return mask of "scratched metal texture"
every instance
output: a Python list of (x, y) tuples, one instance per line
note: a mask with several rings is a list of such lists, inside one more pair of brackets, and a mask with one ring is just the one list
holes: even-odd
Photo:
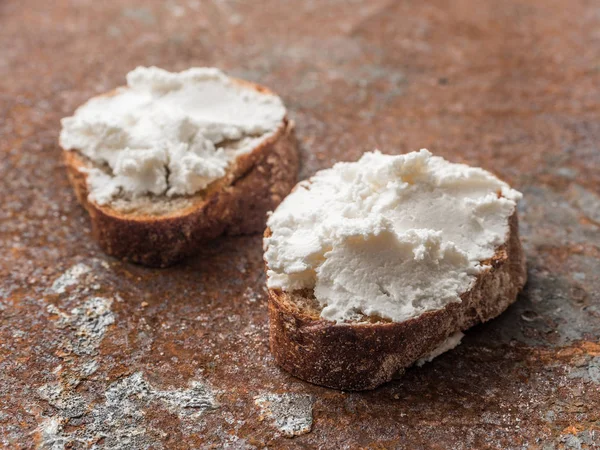
[[(169, 448), (359, 448), (456, 449), (489, 448), (577, 449), (600, 447), (600, 31), (600, 4), (584, 0), (476, 1), (288, 1), (174, 0), (168, 1), (2, 0), (0, 8), (0, 446), (7, 448)], [(176, 71), (192, 66), (217, 66), (234, 75), (267, 85), (282, 95), (297, 126), (302, 162), (301, 179), (342, 160), (355, 160), (366, 150), (400, 153), (425, 147), (451, 160), (488, 168), (525, 194), (519, 210), (530, 280), (516, 304), (498, 319), (469, 331), (461, 346), (421, 368), (410, 369), (403, 378), (368, 393), (346, 393), (306, 384), (277, 369), (269, 353), (261, 236), (230, 238), (208, 243), (200, 255), (167, 270), (154, 270), (123, 263), (104, 255), (90, 237), (89, 220), (69, 187), (57, 144), (60, 121), (86, 99), (122, 84), (126, 73), (138, 65), (155, 65)]]

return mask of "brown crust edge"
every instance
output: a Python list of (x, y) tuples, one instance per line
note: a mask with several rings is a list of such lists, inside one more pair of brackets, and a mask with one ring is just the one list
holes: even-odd
[(155, 217), (123, 214), (109, 207), (100, 206), (88, 200), (86, 161), (77, 151), (63, 151), (68, 177), (78, 200), (88, 212), (91, 220), (93, 236), (107, 254), (129, 261), (153, 267), (165, 267), (197, 252), (204, 242), (224, 234), (232, 235), (257, 233), (264, 230), (267, 212), (275, 208), (296, 184), (299, 160), (293, 122), (285, 119), (277, 132), (250, 153), (239, 157), (227, 176), (210, 186), (205, 196), (196, 196), (193, 206), (169, 215)]
[(432, 351), (452, 334), (496, 317), (515, 301), (527, 278), (525, 257), (519, 237), (517, 211), (509, 219), (509, 235), (506, 243), (498, 248), (490, 263), (491, 268), (479, 275), (473, 288), (461, 296), (462, 302), (451, 304), (440, 310), (426, 313), (416, 318), (400, 323), (390, 322), (339, 324), (321, 319), (316, 320), (293, 307), (288, 295), (278, 290), (269, 289), (269, 310), (270, 348), (277, 364), (296, 377), (312, 383), (343, 390), (363, 390), (372, 389), (401, 375), (405, 369)]

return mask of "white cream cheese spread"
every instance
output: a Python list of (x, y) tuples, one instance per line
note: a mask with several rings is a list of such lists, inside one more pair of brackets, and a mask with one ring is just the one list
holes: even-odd
[(79, 108), (72, 117), (63, 118), (59, 144), (66, 150), (77, 150), (98, 166), (89, 170), (88, 183), (90, 199), (99, 204), (107, 204), (117, 197), (128, 198), (150, 194), (172, 196), (193, 194), (205, 188), (211, 182), (224, 176), (229, 165), (237, 156), (249, 152), (281, 126), (286, 110), (280, 98), (236, 82), (216, 68), (194, 68), (178, 73), (173, 73), (154, 67), (138, 67), (127, 75), (127, 86), (106, 95), (93, 98)]
[(300, 183), (267, 220), (272, 236), (264, 240), (265, 257), (268, 267), (268, 287), (290, 292), (305, 288), (313, 289), (316, 298), (323, 308), (321, 314), (323, 318), (338, 322), (357, 320), (361, 315), (378, 316), (400, 322), (418, 316), (427, 311), (440, 309), (451, 302), (459, 302), (461, 294), (470, 289), (483, 267), (481, 262), (492, 257), (497, 247), (506, 241), (509, 227), (509, 219), (522, 195), (485, 170), (449, 162), (424, 150), (396, 156), (383, 154), (377, 151), (364, 154), (358, 162), (336, 164), (330, 169), (320, 171), (309, 180)]
[(420, 367), (427, 363), (432, 361), (439, 356), (455, 348), (460, 344), (462, 339), (464, 336), (463, 332), (457, 331), (451, 335), (434, 349), (431, 353), (424, 357), (418, 360), (415, 364)]

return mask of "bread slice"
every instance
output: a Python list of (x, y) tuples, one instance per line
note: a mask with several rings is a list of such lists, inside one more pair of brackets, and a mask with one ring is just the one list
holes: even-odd
[[(193, 195), (174, 197), (150, 195), (132, 200), (120, 200), (102, 206), (88, 198), (87, 170), (98, 166), (78, 151), (62, 151), (69, 178), (78, 200), (90, 214), (93, 235), (105, 252), (115, 257), (149, 266), (164, 267), (195, 253), (206, 241), (224, 234), (231, 235), (258, 233), (264, 230), (267, 212), (275, 208), (296, 183), (299, 162), (293, 122), (285, 118), (276, 132), (263, 140), (251, 151), (237, 157), (230, 165), (225, 176), (209, 184), (207, 188)], [(267, 88), (243, 80), (233, 79), (234, 82), (262, 93), (273, 94)]]
[[(505, 243), (496, 249), (495, 255), (488, 261), (483, 262), (490, 267), (479, 274), (472, 288), (460, 296), (461, 302), (450, 303), (442, 309), (426, 312), (418, 317), (401, 322), (395, 322), (375, 317), (367, 317), (352, 323), (336, 323), (320, 318), (321, 308), (311, 289), (288, 293), (278, 289), (269, 289), (270, 348), (277, 364), (298, 378), (320, 385), (345, 390), (363, 390), (372, 389), (401, 375), (405, 369), (430, 354), (453, 334), (496, 317), (515, 301), (527, 278), (525, 258), (519, 237), (517, 211), (509, 218), (509, 232)], [(267, 228), (264, 237), (270, 237), (271, 231)]]

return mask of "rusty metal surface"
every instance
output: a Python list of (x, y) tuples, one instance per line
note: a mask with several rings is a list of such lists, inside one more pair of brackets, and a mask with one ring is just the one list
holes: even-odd
[[(0, 250), (0, 447), (13, 448), (290, 448), (510, 448), (569, 449), (600, 448), (600, 32), (599, 3), (585, 0), (477, 1), (405, 1), (249, 2), (222, 0), (90, 1), (3, 0), (0, 4)], [(529, 267), (529, 283), (517, 303), (498, 319), (471, 330), (459, 348), (375, 391), (356, 394), (325, 389), (298, 381), (275, 367), (267, 347), (267, 318), (260, 236), (223, 239), (209, 244), (200, 255), (168, 270), (153, 270), (122, 263), (103, 255), (89, 235), (89, 222), (68, 184), (57, 143), (60, 119), (89, 97), (123, 83), (125, 73), (137, 65), (156, 65), (173, 70), (210, 64), (271, 87), (282, 95), (298, 128), (305, 177), (339, 160), (353, 160), (374, 146), (392, 154), (426, 147), (447, 158), (491, 169), (525, 194), (519, 213)]]

